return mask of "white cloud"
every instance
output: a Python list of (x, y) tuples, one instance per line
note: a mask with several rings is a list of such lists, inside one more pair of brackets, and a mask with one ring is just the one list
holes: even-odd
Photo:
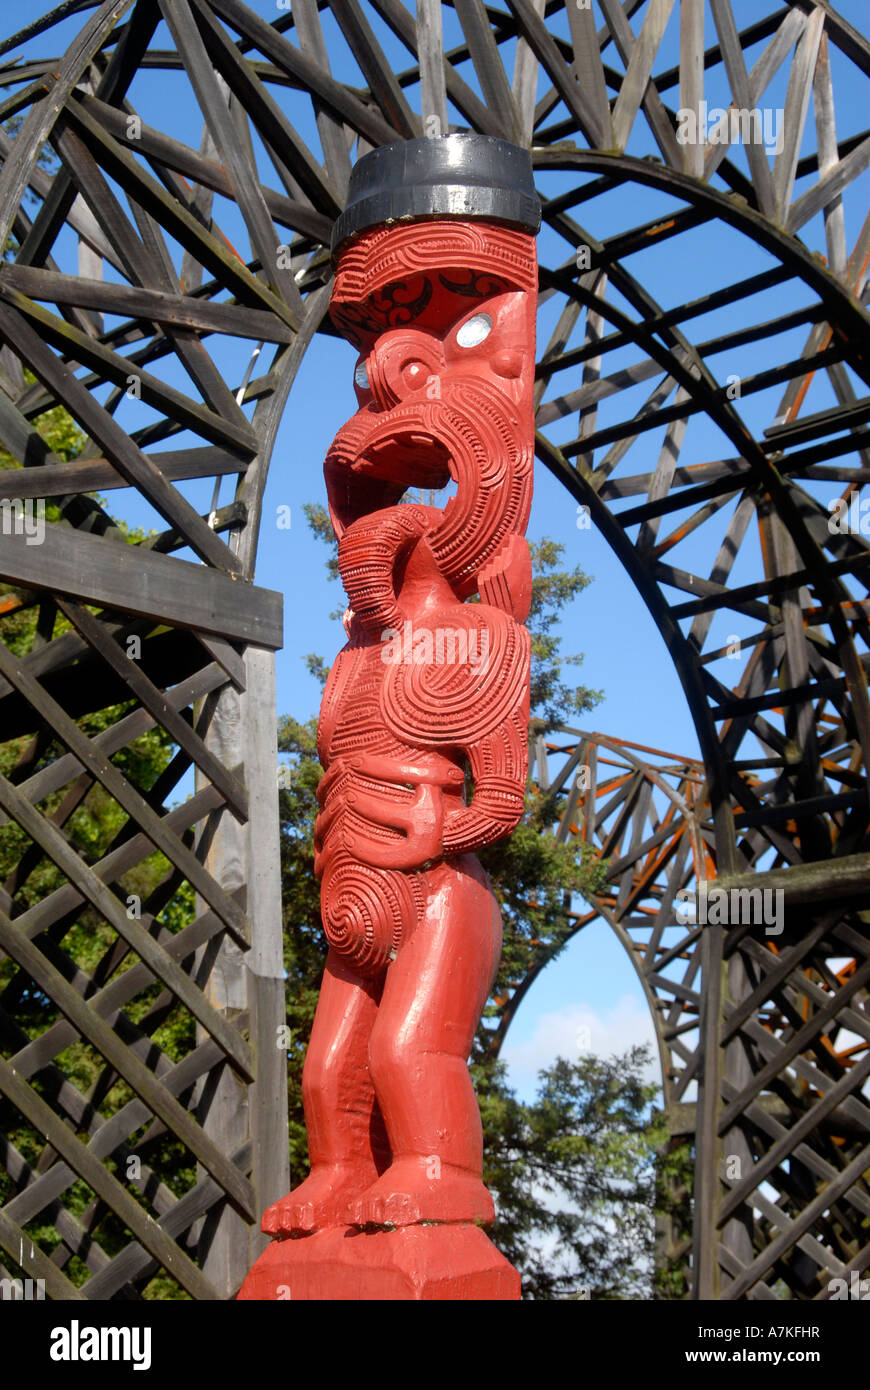
[(631, 1046), (649, 1044), (653, 1060), (645, 1075), (646, 1080), (661, 1082), (654, 1030), (649, 1012), (642, 1000), (631, 994), (625, 994), (608, 1010), (600, 1013), (586, 1004), (579, 1004), (540, 1015), (531, 1038), (526, 1041), (513, 1040), (510, 1032), (500, 1056), (508, 1064), (509, 1082), (524, 1096), (531, 1096), (536, 1088), (537, 1073), (554, 1062), (558, 1055), (572, 1061), (582, 1053), (592, 1053), (605, 1058), (626, 1052)]

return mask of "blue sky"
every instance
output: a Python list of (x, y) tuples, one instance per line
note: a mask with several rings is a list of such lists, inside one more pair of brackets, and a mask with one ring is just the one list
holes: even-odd
[[(321, 461), (338, 427), (356, 407), (351, 378), (356, 357), (351, 345), (316, 337), (299, 373), (278, 437), (266, 493), (257, 582), (285, 594), (285, 644), (277, 659), (278, 710), (305, 719), (318, 711), (320, 688), (304, 669), (303, 656), (313, 651), (330, 660), (344, 640), (340, 625), (326, 616), (341, 604), (340, 589), (325, 576), (323, 547), (307, 532), (302, 504), (325, 500)], [(529, 537), (550, 537), (564, 545), (566, 565), (580, 564), (593, 580), (562, 623), (565, 652), (586, 655), (577, 679), (606, 693), (601, 703), (584, 726), (644, 744), (697, 756), (697, 738), (667, 650), (632, 583), (597, 531), (577, 528), (576, 504), (539, 464)], [(606, 1054), (653, 1037), (645, 1003), (632, 966), (606, 924), (598, 923), (580, 935), (538, 980), (520, 1010), (504, 1051), (516, 1085), (528, 1095), (538, 1066), (576, 1051), (578, 1028), (590, 1029), (592, 1050)], [(628, 258), (626, 265), (667, 308), (774, 264), (761, 247), (718, 223), (691, 232)], [(181, 75), (141, 72), (130, 94), (144, 120), (199, 148), (201, 118)], [(578, 208), (576, 217), (600, 240), (676, 208), (673, 198), (629, 185)], [(806, 327), (710, 364), (722, 382), (731, 372), (743, 377), (801, 353)], [(866, 126), (866, 98), (849, 63), (831, 48), (840, 138)], [(680, 462), (690, 463), (730, 456), (734, 449), (705, 418), (688, 424)], [(808, 290), (790, 283), (758, 297), (751, 307), (757, 319), (770, 318), (811, 300)], [(275, 88), (276, 97), (306, 140), (317, 148), (316, 129), (304, 98), (286, 88)], [(129, 489), (111, 494), (111, 512), (139, 525), (163, 525)], [(252, 345), (218, 343), (209, 345), (233, 385), (243, 374)], [(655, 377), (600, 408), (599, 423), (604, 425), (639, 407), (654, 385)], [(743, 418), (757, 430), (772, 423), (782, 387), (746, 400)], [(644, 435), (620, 471), (639, 474), (654, 466), (664, 431)], [(736, 310), (700, 317), (687, 330), (695, 343), (737, 327)], [(867, 206), (867, 173), (847, 196), (847, 244), (852, 247)], [(689, 548), (678, 551), (673, 563), (706, 572), (714, 555), (704, 527)], [(334, 75), (359, 83), (330, 15), (325, 27)], [(247, 242), (236, 209), (216, 198), (215, 213), (231, 240), (247, 255)], [(82, 24), (78, 17), (30, 45), (29, 53), (55, 53)], [(679, 58), (677, 5), (654, 70), (661, 71)], [(6, 10), (4, 29), (24, 24), (44, 11), (43, 0), (29, 0)], [(733, 575), (734, 582), (758, 577), (756, 544), (750, 537)], [(151, 418), (146, 405), (124, 401), (117, 418), (130, 430)], [(762, 106), (783, 107), (788, 64), (784, 65), (763, 97)], [(567, 247), (547, 230), (541, 237), (541, 260), (564, 261)], [(408, 56), (378, 21), (377, 35), (400, 69), (410, 66)], [(803, 409), (811, 412), (835, 403), (829, 388), (818, 379)], [(181, 489), (205, 513), (211, 504), (211, 484), (194, 482)], [(858, 28), (866, 17), (866, 0), (844, 0), (837, 9)], [(728, 104), (724, 74), (707, 74), (710, 105)], [(75, 270), (75, 240), (63, 236), (56, 252), (61, 269)], [(571, 186), (571, 175), (550, 173), (538, 180), (541, 191), (549, 194)], [(810, 249), (825, 249), (820, 216), (800, 232)], [(741, 27), (759, 17), (754, 0), (734, 0), (735, 17)], [(644, 155), (656, 149), (639, 126), (627, 153)], [(255, 0), (250, 6), (270, 20), (287, 7)], [(626, 351), (606, 358), (606, 374), (637, 358)], [(741, 628), (723, 615), (713, 629), (723, 640)], [(552, 432), (556, 441), (570, 438), (575, 431), (576, 414)], [(263, 150), (256, 148), (265, 182), (279, 186)], [(167, 364), (165, 379), (190, 390), (181, 370)], [(455, 41), (455, 14), (442, 6), (448, 42)], [(561, 392), (580, 386), (579, 368), (558, 385)], [(554, 305), (542, 311), (540, 339), (553, 320)], [(275, 524), (283, 506), (291, 508), (291, 529)], [(705, 41), (713, 43), (714, 28), (708, 7)], [(171, 46), (162, 24), (154, 45)], [(813, 127), (811, 107), (804, 149), (810, 148)], [(407, 99), (419, 110), (419, 91), (411, 87)], [(678, 105), (676, 88), (664, 95), (668, 105)], [(732, 152), (739, 167), (747, 168), (743, 151)], [(665, 523), (668, 531), (682, 518), (679, 512)], [(737, 677), (714, 667), (731, 685)], [(764, 44), (748, 54), (751, 66)], [(227, 481), (220, 501), (230, 500)], [(607, 61), (621, 67), (611, 49)], [(468, 67), (462, 74), (476, 88)]]

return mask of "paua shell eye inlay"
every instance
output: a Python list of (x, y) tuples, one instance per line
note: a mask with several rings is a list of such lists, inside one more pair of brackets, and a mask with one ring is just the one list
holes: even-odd
[(458, 346), (466, 348), (474, 347), (486, 339), (492, 328), (492, 319), (489, 314), (481, 312), (475, 315), (460, 326), (457, 332), (456, 339)]

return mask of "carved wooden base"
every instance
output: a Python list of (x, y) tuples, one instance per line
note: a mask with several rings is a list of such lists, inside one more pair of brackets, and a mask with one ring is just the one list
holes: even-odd
[(333, 1228), (310, 1235), (274, 1241), (254, 1263), (237, 1297), (241, 1300), (411, 1301), (415, 1300), (502, 1301), (521, 1299), (520, 1276), (477, 1225), (452, 1224), (416, 1225), (389, 1230), (365, 1231), (353, 1227)]

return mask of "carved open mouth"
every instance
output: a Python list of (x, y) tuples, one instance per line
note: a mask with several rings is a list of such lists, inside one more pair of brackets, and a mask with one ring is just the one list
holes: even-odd
[(451, 482), (451, 454), (447, 447), (431, 434), (418, 428), (408, 428), (386, 432), (379, 429), (376, 438), (367, 440), (353, 439), (353, 453), (349, 458), (351, 439), (345, 437), (327, 458), (326, 475), (333, 515), (344, 529), (360, 518), (397, 504), (408, 490), (420, 489), (423, 494), (441, 491)]
[(387, 436), (372, 443), (365, 448), (351, 466), (352, 474), (399, 484), (406, 488), (418, 488), (439, 490), (450, 482), (450, 454), (447, 448), (426, 432), (410, 431), (396, 436)]

